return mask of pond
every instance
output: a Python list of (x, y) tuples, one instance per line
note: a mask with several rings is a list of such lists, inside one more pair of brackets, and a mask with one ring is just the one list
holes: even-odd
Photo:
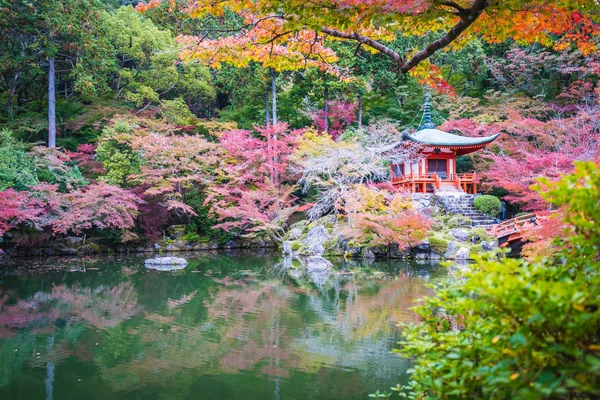
[(359, 265), (333, 260), (336, 272), (319, 279), (284, 269), (277, 256), (197, 254), (189, 256), (187, 268), (176, 271), (147, 270), (141, 257), (112, 257), (81, 259), (25, 259), (0, 261), (0, 399), (232, 399), (365, 399), (377, 389), (386, 389), (405, 380), (408, 362), (393, 353), (399, 334), (396, 323), (418, 320), (411, 309), (416, 299), (432, 294), (427, 284), (446, 277), (445, 268), (432, 265), (418, 265), (405, 262)]

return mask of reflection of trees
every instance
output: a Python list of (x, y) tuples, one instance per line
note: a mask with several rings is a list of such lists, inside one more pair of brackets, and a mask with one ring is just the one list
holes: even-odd
[[(50, 292), (39, 291), (25, 298), (21, 298), (18, 290), (5, 290), (0, 288), (0, 369), (0, 388), (9, 383), (11, 376), (17, 376), (23, 365), (28, 362), (33, 366), (45, 365), (48, 375), (47, 387), (51, 388), (53, 379), (50, 379), (54, 370), (54, 361), (74, 354), (88, 359), (92, 349), (75, 345), (86, 325), (92, 325), (97, 328), (115, 327), (140, 311), (140, 307), (136, 301), (135, 289), (131, 283), (123, 283), (113, 286), (101, 286), (96, 288), (84, 287), (79, 283), (69, 286), (65, 284), (53, 285)], [(126, 346), (131, 349), (131, 343), (121, 341)], [(46, 344), (52, 342), (52, 347)]]
[(105, 328), (115, 326), (137, 314), (141, 309), (137, 302), (137, 296), (133, 284), (126, 282), (113, 286), (103, 286), (96, 288), (83, 287), (77, 283), (70, 287), (63, 285), (54, 286), (51, 291), (51, 297), (68, 306), (68, 312), (71, 316), (80, 318), (92, 325), (98, 328)]
[[(185, 397), (192, 392), (199, 376), (210, 376), (227, 386), (236, 378), (235, 389), (243, 392), (243, 385), (255, 385), (259, 376), (263, 387), (268, 385), (268, 397), (277, 398), (289, 381), (296, 380), (308, 397), (323, 397), (323, 392), (348, 397), (379, 387), (382, 379), (395, 380), (406, 363), (389, 352), (395, 341), (395, 324), (415, 320), (415, 314), (410, 311), (416, 299), (431, 294), (425, 286), (426, 278), (401, 274), (383, 279), (335, 274), (320, 286), (297, 283), (296, 278), (267, 275), (269, 264), (252, 265), (252, 261), (237, 262), (230, 259), (215, 259), (174, 274), (163, 274), (136, 268), (126, 276), (121, 272), (111, 279), (105, 274), (100, 277), (85, 273), (66, 281), (45, 283), (26, 295), (15, 290), (0, 292), (0, 341), (5, 338), (0, 347), (0, 388), (16, 374), (24, 363), (46, 368), (60, 358), (75, 355), (80, 362), (95, 364), (99, 370), (96, 379), (116, 390), (164, 389), (164, 395), (173, 398)], [(36, 349), (46, 348), (48, 333), (54, 338), (53, 350), (43, 350), (40, 359), (26, 358)]]
[[(406, 363), (390, 353), (395, 341), (396, 323), (414, 321), (416, 317), (410, 309), (415, 305), (415, 300), (431, 294), (423, 278), (400, 275), (394, 279), (366, 279), (337, 277), (321, 290), (302, 288), (286, 284), (280, 279), (258, 279), (253, 276), (212, 278), (208, 291), (202, 288), (166, 302), (168, 309), (160, 313), (147, 313), (144, 324), (131, 331), (132, 335), (140, 337), (143, 356), (117, 366), (101, 365), (103, 377), (121, 389), (130, 389), (131, 384), (156, 384), (158, 379), (164, 386), (182, 370), (201, 370), (203, 374), (233, 374), (249, 372), (271, 376), (275, 398), (279, 392), (281, 380), (291, 379), (291, 373), (300, 372), (314, 374), (326, 384), (335, 374), (335, 379), (348, 380), (344, 386), (360, 392), (365, 383), (351, 377), (358, 374), (396, 379), (399, 365), (407, 367)], [(202, 320), (191, 324), (187, 310), (196, 306), (200, 298), (204, 307)], [(128, 381), (118, 381), (118, 376), (136, 376)]]

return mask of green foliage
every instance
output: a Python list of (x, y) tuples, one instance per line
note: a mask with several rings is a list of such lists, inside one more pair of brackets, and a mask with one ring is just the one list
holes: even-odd
[(469, 217), (458, 214), (454, 215), (446, 216), (440, 219), (440, 222), (446, 227), (450, 229), (455, 228), (468, 227), (472, 227), (472, 221)]
[[(215, 91), (210, 82), (211, 78), (209, 70), (203, 65), (196, 63), (183, 63), (178, 60), (179, 49), (170, 30), (160, 28), (149, 19), (136, 12), (131, 6), (119, 8), (115, 13), (105, 12), (102, 17), (103, 25), (106, 31), (106, 37), (112, 45), (119, 61), (117, 97), (121, 96), (130, 101), (138, 108), (146, 108), (152, 105), (160, 107), (167, 117), (172, 117), (177, 124), (188, 124), (193, 117), (188, 106), (210, 102), (215, 96)], [(181, 96), (185, 95), (186, 102)]]
[(163, 100), (161, 104), (161, 109), (163, 114), (171, 121), (178, 125), (190, 125), (194, 124), (197, 118), (194, 116), (183, 99), (181, 98), (177, 98), (172, 100)]
[(127, 186), (127, 177), (138, 172), (142, 161), (140, 155), (135, 153), (128, 145), (119, 141), (118, 138), (119, 134), (130, 133), (137, 127), (124, 121), (116, 121), (115, 123), (103, 129), (103, 139), (98, 146), (96, 150), (97, 159), (102, 162), (105, 174), (101, 176), (101, 179), (111, 184), (119, 186)]
[(202, 190), (193, 186), (185, 195), (184, 200), (185, 204), (191, 207), (197, 215), (190, 218), (190, 220), (186, 226), (186, 234), (197, 234), (199, 239), (203, 236), (209, 240), (213, 239), (218, 243), (225, 243), (232, 238), (231, 234), (221, 229), (213, 229), (212, 227), (217, 224), (216, 220), (210, 216), (210, 205), (205, 204), (206, 197)]
[(14, 139), (12, 133), (6, 129), (1, 129), (0, 134), (0, 191), (12, 188), (20, 191), (25, 190), (41, 182), (59, 185), (59, 191), (64, 192), (70, 189), (84, 185), (86, 182), (77, 166), (70, 162), (66, 163), (55, 157), (54, 151), (37, 146), (28, 152), (24, 144)]
[(6, 129), (0, 129), (0, 192), (9, 188), (13, 188), (17, 190), (25, 190), (28, 186), (35, 185), (37, 181), (34, 171), (33, 163), (28, 156), (22, 145), (17, 142), (13, 137), (11, 132)]
[(422, 325), (409, 325), (404, 328), (401, 354), (415, 361), (410, 383), (404, 388), (421, 398), (507, 399), (569, 398), (594, 399), (600, 394), (600, 345), (597, 338), (600, 327), (600, 219), (600, 172), (596, 164), (578, 164), (574, 175), (566, 176), (556, 185), (544, 180), (541, 186), (546, 190), (541, 196), (565, 211), (565, 221), (568, 225), (562, 249), (556, 256), (536, 259), (530, 262), (507, 258), (497, 261), (484, 256), (458, 279), (437, 288), (436, 296), (425, 300), (425, 304), (415, 309), (423, 321)]
[(428, 239), (430, 246), (431, 250), (437, 254), (443, 254), (448, 250), (448, 246), (449, 244), (447, 240), (443, 239), (433, 236)]
[(474, 170), (474, 167), (472, 158), (468, 155), (464, 155), (462, 156), (457, 156), (456, 159), (456, 172), (459, 173), (465, 173), (470, 172)]
[(469, 233), (468, 240), (472, 240), (478, 238), (482, 241), (491, 241), (492, 237), (489, 235), (487, 230), (483, 228), (472, 228)]
[(187, 242), (199, 242), (200, 240), (200, 236), (198, 233), (194, 232), (187, 232), (180, 238), (183, 240)]
[(483, 252), (483, 248), (482, 245), (478, 244), (477, 244), (470, 246), (470, 253), (473, 254), (478, 254)]
[(501, 204), (499, 198), (491, 195), (482, 195), (474, 198), (474, 205), (477, 210), (484, 213), (494, 217), (498, 216), (500, 212), (501, 208)]

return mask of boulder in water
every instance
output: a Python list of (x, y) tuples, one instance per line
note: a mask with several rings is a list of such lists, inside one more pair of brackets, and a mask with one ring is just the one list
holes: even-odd
[(458, 260), (464, 260), (468, 259), (469, 255), (470, 252), (468, 248), (464, 247), (462, 247), (456, 252), (455, 259)]
[(183, 269), (187, 266), (187, 262), (184, 258), (174, 257), (158, 257), (154, 258), (145, 260), (145, 264), (146, 268), (164, 271), (169, 271)]
[(454, 258), (455, 255), (457, 250), (457, 246), (456, 242), (452, 241), (451, 240), (448, 244), (448, 248), (446, 252), (444, 253), (443, 257), (447, 259), (451, 259)]
[(325, 251), (323, 244), (331, 237), (323, 225), (314, 225), (308, 232), (304, 240), (301, 241), (305, 249), (304, 251), (305, 255), (312, 256), (322, 256)]

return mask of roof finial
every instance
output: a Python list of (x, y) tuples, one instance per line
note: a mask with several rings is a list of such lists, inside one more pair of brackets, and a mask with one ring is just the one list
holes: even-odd
[(419, 130), (426, 129), (433, 129), (436, 127), (432, 121), (431, 115), (430, 102), (430, 94), (431, 93), (427, 92), (425, 94), (424, 113), (422, 125), (419, 128)]

